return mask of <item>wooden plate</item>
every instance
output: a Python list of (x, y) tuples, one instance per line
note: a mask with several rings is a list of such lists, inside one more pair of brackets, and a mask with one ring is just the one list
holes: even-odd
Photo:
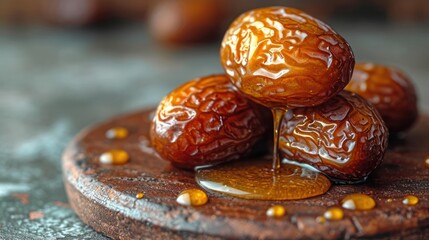
[[(150, 146), (148, 134), (152, 110), (147, 110), (119, 117), (100, 124), (81, 132), (71, 143), (63, 155), (63, 169), (66, 190), (71, 204), (81, 219), (96, 230), (112, 238), (127, 239), (145, 238), (156, 239), (189, 239), (248, 238), (269, 239), (287, 238), (291, 239), (386, 238), (429, 239), (429, 168), (425, 167), (424, 161), (429, 155), (429, 117), (423, 115), (412, 131), (404, 138), (391, 143), (383, 163), (371, 176), (366, 183), (357, 185), (335, 185), (324, 195), (305, 200), (293, 201), (260, 201), (239, 199), (208, 191), (209, 203), (200, 207), (188, 207), (177, 204), (176, 199), (179, 193), (185, 189), (198, 187), (195, 181), (193, 172), (176, 169), (167, 162), (159, 158)], [(339, 201), (348, 193), (363, 193), (371, 195), (376, 201), (377, 205), (375, 209), (367, 211), (355, 211), (345, 210), (345, 216), (343, 220), (319, 223), (315, 220), (330, 206), (339, 206)], [(100, 154), (111, 149), (124, 149), (130, 154), (130, 162), (120, 166), (101, 165), (98, 161)], [(119, 126), (127, 128), (131, 134), (124, 140), (110, 140), (105, 137), (105, 133), (108, 129)], [(272, 204), (280, 204), (286, 207), (287, 215), (280, 219), (267, 218), (265, 212)], [(403, 197), (409, 194), (417, 196), (421, 201), (415, 206), (407, 206), (402, 203)], [(135, 199), (137, 192), (144, 192), (144, 199)]]

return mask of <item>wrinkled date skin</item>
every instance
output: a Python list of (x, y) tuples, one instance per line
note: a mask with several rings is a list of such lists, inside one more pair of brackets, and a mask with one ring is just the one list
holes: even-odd
[(225, 34), (220, 51), (222, 65), (236, 87), (247, 96), (260, 104), (273, 108), (282, 108), (305, 107), (318, 105), (326, 101), (344, 88), (350, 80), (354, 65), (354, 57), (351, 47), (342, 37), (326, 24), (314, 18), (299, 10), (285, 7), (268, 7), (254, 10), (244, 13), (235, 20)]
[(410, 128), (416, 120), (418, 115), (416, 91), (410, 79), (401, 71), (394, 68), (376, 64), (366, 63), (362, 63), (360, 64), (356, 64), (352, 79), (346, 87), (347, 90), (354, 92), (365, 98), (374, 105), (381, 115), (390, 132), (401, 132)]
[[(209, 165), (225, 161), (238, 159), (248, 153), (257, 141), (261, 139), (272, 124), (266, 124), (267, 120), (264, 120), (264, 116), (270, 116), (269, 110), (252, 102), (240, 94), (232, 84), (226, 75), (213, 75), (190, 81), (174, 90), (161, 101), (153, 120), (150, 134), (153, 147), (163, 158), (172, 162), (175, 166), (183, 168), (190, 168), (203, 165)], [(271, 118), (268, 123), (272, 122)]]
[(280, 132), (280, 153), (287, 159), (311, 165), (335, 180), (343, 182), (356, 182), (363, 181), (382, 161), (388, 142), (388, 131), (380, 115), (371, 104), (357, 94), (344, 91), (320, 106), (305, 108), (299, 108), (291, 110), (284, 116)]

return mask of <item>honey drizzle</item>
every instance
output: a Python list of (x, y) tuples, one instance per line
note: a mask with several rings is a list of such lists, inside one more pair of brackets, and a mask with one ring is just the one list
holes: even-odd
[(285, 113), (287, 112), (287, 110), (279, 108), (272, 108), (274, 132), (273, 144), (274, 142), (273, 151), (273, 162), (272, 166), (273, 170), (274, 171), (280, 168), (281, 162), (280, 156), (279, 153), (279, 143), (281, 122)]
[(280, 129), (283, 117), (289, 110), (282, 108), (272, 108), (274, 131), (272, 163), (268, 167), (266, 159), (259, 161), (244, 161), (226, 164), (208, 168), (196, 168), (196, 179), (198, 184), (204, 188), (240, 198), (250, 199), (273, 200), (295, 200), (308, 198), (324, 194), (329, 190), (331, 183), (328, 178), (317, 172), (307, 168), (286, 162), (282, 163), (279, 153), (279, 147)]

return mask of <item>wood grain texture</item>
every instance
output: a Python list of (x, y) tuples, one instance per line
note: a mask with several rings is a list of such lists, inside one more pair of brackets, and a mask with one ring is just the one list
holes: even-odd
[[(429, 129), (429, 116), (421, 117), (415, 128), (403, 139), (392, 142), (382, 165), (370, 177), (366, 183), (357, 185), (337, 185), (332, 187), (327, 194), (310, 199), (295, 201), (259, 201), (245, 200), (208, 192), (209, 203), (200, 207), (186, 207), (177, 204), (175, 200), (180, 192), (188, 188), (197, 187), (193, 172), (175, 169), (167, 162), (157, 157), (150, 146), (147, 136), (152, 109), (119, 117), (100, 124), (81, 132), (68, 147), (63, 158), (63, 169), (67, 193), (73, 207), (82, 220), (98, 231), (111, 237), (121, 239), (149, 237), (159, 239), (178, 239), (189, 238), (193, 239), (222, 238), (249, 238), (270, 239), (289, 238), (293, 239), (316, 238), (330, 239), (347, 238), (355, 239), (359, 238), (412, 239), (421, 239), (429, 236), (429, 206), (428, 202), (429, 182), (429, 169), (424, 167), (424, 160), (429, 154), (429, 140), (427, 136)], [(345, 195), (356, 192), (370, 194), (376, 201), (377, 205), (375, 209), (368, 211), (353, 211), (345, 210), (345, 216), (343, 220), (317, 224), (315, 218), (321, 215), (330, 206), (339, 206), (339, 202)], [(99, 154), (114, 147), (126, 150), (130, 155), (130, 162), (122, 166), (104, 166), (97, 163)], [(115, 125), (129, 128), (130, 134), (126, 140), (109, 140), (104, 137), (104, 132)], [(283, 204), (287, 210), (287, 216), (279, 220), (267, 218), (265, 214), (266, 209), (273, 204)], [(420, 202), (414, 206), (404, 206), (401, 199), (408, 194), (419, 196)], [(145, 197), (139, 200), (135, 199), (136, 192), (145, 192)], [(387, 202), (388, 197), (393, 199), (392, 203)]]

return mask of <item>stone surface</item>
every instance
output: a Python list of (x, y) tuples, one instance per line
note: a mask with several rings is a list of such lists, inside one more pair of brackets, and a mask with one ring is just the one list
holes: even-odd
[[(61, 171), (61, 155), (66, 145), (77, 132), (85, 127), (118, 114), (156, 104), (167, 92), (191, 78), (221, 71), (218, 55), (219, 46), (213, 45), (182, 49), (162, 49), (153, 44), (139, 25), (126, 28), (92, 32), (86, 31), (68, 31), (48, 29), (0, 29), (0, 216), (0, 239), (53, 239), (57, 238), (76, 239), (103, 239), (107, 238), (82, 223), (68, 206)], [(330, 22), (350, 43), (359, 61), (374, 61), (400, 67), (412, 77), (417, 86), (422, 110), (429, 112), (429, 94), (423, 94), (429, 91), (429, 65), (429, 50), (426, 46), (429, 38), (428, 26), (398, 26), (367, 24), (341, 24)], [(43, 217), (30, 220), (30, 212), (43, 212)]]

